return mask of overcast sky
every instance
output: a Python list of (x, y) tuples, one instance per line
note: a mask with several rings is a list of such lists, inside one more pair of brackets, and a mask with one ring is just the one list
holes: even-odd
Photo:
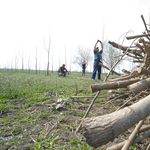
[[(47, 47), (48, 47), (49, 35), (51, 35), (50, 65), (50, 69), (51, 67), (52, 56), (53, 56), (54, 66), (55, 71), (59, 67), (59, 63), (61, 64), (66, 63), (68, 69), (70, 69), (70, 61), (72, 61), (75, 54), (78, 45), (91, 48), (93, 50), (94, 45), (97, 40), (98, 39), (102, 40), (102, 32), (105, 31), (105, 35), (104, 40), (108, 40), (113, 41), (119, 43), (119, 37), (126, 32), (131, 30), (135, 33), (129, 34), (130, 35), (141, 34), (145, 29), (141, 16), (142, 14), (147, 24), (149, 24), (150, 0), (0, 0), (0, 61), (0, 67), (11, 67), (11, 63), (15, 68), (15, 57), (18, 61), (18, 67), (22, 68), (21, 67), (21, 56), (23, 55), (24, 59), (25, 67), (28, 68), (28, 60), (30, 63), (30, 67), (35, 68), (35, 64), (36, 48), (38, 52), (38, 61), (41, 66), (41, 69), (46, 69), (47, 59), (47, 53), (45, 49), (43, 41), (43, 36)], [(67, 61), (65, 61), (65, 50), (66, 52)], [(77, 70), (76, 66), (73, 66), (73, 70)], [(124, 45), (130, 41), (125, 40)]]

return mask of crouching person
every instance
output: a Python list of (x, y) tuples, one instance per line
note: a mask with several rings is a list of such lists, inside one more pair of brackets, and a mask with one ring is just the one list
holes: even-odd
[(69, 71), (65, 68), (65, 64), (64, 64), (59, 68), (58, 73), (58, 77), (62, 76), (65, 77), (67, 72), (68, 72), (69, 75)]

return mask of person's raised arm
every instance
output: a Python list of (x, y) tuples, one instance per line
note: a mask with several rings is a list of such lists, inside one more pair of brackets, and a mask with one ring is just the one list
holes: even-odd
[(95, 51), (98, 43), (99, 42), (100, 42), (98, 39), (94, 47), (94, 49)]
[(103, 45), (101, 41), (99, 41), (101, 44), (101, 49), (103, 52)]

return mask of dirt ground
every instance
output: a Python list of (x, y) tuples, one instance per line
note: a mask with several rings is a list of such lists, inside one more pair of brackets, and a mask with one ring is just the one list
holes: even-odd
[[(39, 121), (37, 123), (41, 125), (41, 129), (34, 131), (32, 131), (30, 135), (35, 135), (39, 136), (47, 134), (58, 134), (62, 137), (58, 139), (57, 144), (58, 142), (60, 147), (64, 145), (68, 142), (76, 138), (82, 138), (83, 141), (87, 141), (86, 140), (83, 135), (83, 129), (81, 128), (79, 132), (75, 135), (75, 131), (79, 124), (86, 111), (92, 100), (92, 98), (84, 98), (80, 99), (74, 98), (69, 98), (63, 107), (53, 111), (51, 111)], [(111, 98), (113, 94), (106, 94), (106, 92), (102, 92), (104, 93), (100, 94), (100, 98), (97, 98), (88, 115), (88, 117), (100, 116), (101, 115), (108, 114), (112, 112), (113, 112), (125, 102), (124, 100), (125, 98), (118, 99), (112, 102), (105, 105), (104, 105), (110, 96)], [(125, 140), (132, 132), (134, 128), (132, 128), (120, 135), (112, 142), (110, 142), (103, 146), (98, 148), (100, 150), (104, 150), (109, 147)], [(10, 144), (4, 144), (4, 145), (0, 147), (0, 150), (6, 150), (11, 149), (11, 150), (15, 149), (20, 150), (30, 150), (34, 148), (26, 147), (27, 144), (34, 144), (33, 138), (29, 138), (28, 142), (22, 144), (15, 148)], [(146, 149), (150, 142), (150, 138), (148, 138), (137, 144), (135, 146), (137, 150), (146, 150)], [(39, 105), (30, 105), (29, 107), (31, 112), (35, 110), (36, 110), (36, 113), (40, 112), (43, 110), (43, 106)], [(0, 117), (4, 117), (7, 116), (12, 113), (11, 110), (8, 112), (3, 112)], [(44, 105), (45, 109), (47, 108), (52, 109), (52, 105), (54, 102), (50, 103), (52, 104), (46, 104)], [(5, 135), (1, 135), (1, 138), (6, 137), (6, 135), (8, 137), (12, 134), (8, 132), (9, 133), (5, 133)], [(149, 119), (145, 120), (144, 125), (149, 125)], [(70, 110), (66, 110), (65, 106), (67, 109), (70, 103), (72, 108)], [(0, 128), (4, 127), (1, 123)], [(14, 111), (14, 116), (17, 112), (17, 109), (15, 113)], [(132, 104), (133, 103), (129, 103), (128, 105)], [(58, 119), (56, 121), (56, 118), (60, 118)], [(71, 101), (71, 103), (68, 102)], [(51, 116), (53, 117), (48, 117)]]

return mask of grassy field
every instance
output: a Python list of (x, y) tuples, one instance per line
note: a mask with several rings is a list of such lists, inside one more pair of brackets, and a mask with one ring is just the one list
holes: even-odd
[[(50, 72), (50, 76), (46, 76), (46, 71), (41, 71), (36, 74), (35, 75), (35, 71), (30, 71), (30, 74), (28, 71), (20, 72), (22, 71), (7, 70), (1, 69), (0, 72), (0, 149), (19, 149), (33, 149), (37, 150), (60, 149), (60, 150), (67, 149), (85, 149), (89, 150), (94, 148), (88, 146), (81, 136), (75, 137), (73, 133), (78, 125), (79, 125), (80, 121), (84, 114), (86, 109), (90, 105), (91, 99), (87, 104), (83, 110), (75, 111), (81, 106), (84, 99), (78, 99), (75, 103), (71, 96), (89, 96), (93, 93), (89, 90), (89, 85), (93, 83), (97, 83), (101, 82), (97, 80), (91, 80), (91, 73), (87, 73), (83, 77), (81, 72), (73, 72), (65, 77), (58, 77), (56, 72)], [(56, 110), (56, 103), (60, 99), (66, 103), (65, 108), (60, 111)], [(102, 75), (102, 80), (104, 79), (105, 75)], [(54, 105), (52, 108), (52, 103)]]

